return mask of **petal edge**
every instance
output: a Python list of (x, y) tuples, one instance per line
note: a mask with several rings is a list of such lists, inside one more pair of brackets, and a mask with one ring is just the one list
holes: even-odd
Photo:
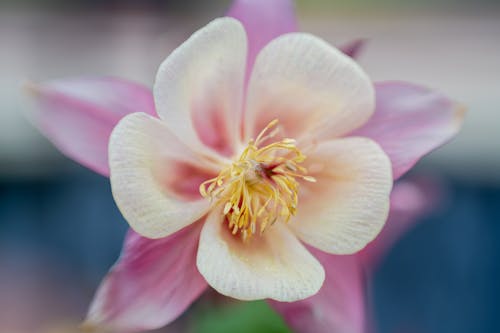
[(111, 131), (121, 118), (133, 112), (144, 112), (154, 116), (155, 110), (151, 91), (142, 85), (124, 80), (110, 77), (98, 77), (96, 78), (80, 78), (56, 80), (41, 84), (26, 83), (25, 89), (34, 97), (37, 104), (32, 112), (28, 113), (28, 117), (33, 123), (57, 148), (67, 156), (94, 171), (104, 176), (109, 176), (108, 157), (108, 144)]
[(370, 138), (379, 143), (390, 158), (393, 166), (393, 175), (396, 180), (412, 167), (424, 156), (453, 138), (461, 128), (465, 112), (464, 107), (450, 100), (443, 95), (426, 88), (413, 84), (395, 81), (375, 83), (376, 95), (376, 111), (370, 120), (362, 127), (354, 131), (351, 135), (364, 136)]
[(129, 333), (158, 328), (176, 319), (207, 288), (206, 282), (198, 272), (195, 265), (195, 257), (200, 228), (200, 223), (163, 239), (155, 240), (147, 239), (130, 230), (126, 238), (120, 258), (102, 282), (90, 307), (86, 320), (83, 326), (89, 329), (94, 328), (100, 328)]

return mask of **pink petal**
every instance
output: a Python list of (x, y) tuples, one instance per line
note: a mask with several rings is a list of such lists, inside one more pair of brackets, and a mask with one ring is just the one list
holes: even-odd
[(407, 171), (422, 157), (451, 139), (460, 129), (464, 115), (464, 110), (461, 106), (450, 100), (443, 95), (413, 84), (398, 82), (384, 82), (375, 84), (376, 92), (376, 111), (370, 120), (361, 128), (354, 131), (351, 135), (367, 136), (378, 142), (391, 159), (394, 179), (398, 178)]
[(112, 129), (122, 117), (133, 112), (144, 112), (155, 116), (153, 98), (149, 89), (141, 85), (120, 79), (103, 77), (99, 78), (67, 79), (48, 82), (40, 85), (32, 85), (28, 87), (35, 97), (37, 104), (37, 108), (31, 115), (34, 123), (49, 140), (66, 155), (92, 170), (105, 176), (109, 176), (108, 159), (108, 140)]
[(438, 204), (442, 195), (440, 186), (431, 179), (417, 179), (412, 181), (402, 180), (397, 182), (393, 188), (391, 195), (391, 205), (388, 219), (379, 236), (364, 249), (357, 254), (360, 258), (364, 266), (370, 270), (377, 265), (384, 255), (401, 236), (418, 222), (420, 217), (428, 212)]
[(356, 39), (349, 42), (345, 44), (340, 46), (339, 49), (344, 53), (354, 59), (358, 58), (360, 54), (363, 50), (366, 44), (366, 40), (361, 38), (360, 39)]
[(205, 281), (196, 269), (196, 254), (201, 222), (186, 228), (166, 238), (155, 240), (144, 238), (132, 231), (128, 232), (121, 257), (105, 278), (98, 290), (92, 303), (84, 326), (88, 327), (101, 328), (115, 332), (137, 332), (161, 327), (173, 321), (186, 310), (193, 301), (197, 299), (207, 286)]
[(365, 312), (363, 279), (361, 267), (355, 256), (342, 256), (330, 255), (311, 248), (311, 252), (315, 255), (325, 268), (326, 278), (322, 288), (316, 295), (301, 301), (290, 303), (285, 303), (274, 301), (270, 301), (271, 306), (282, 315), (286, 322), (295, 332), (306, 333), (363, 333), (365, 325)]
[(293, 1), (289, 0), (235, 0), (232, 5), (227, 15), (237, 19), (241, 22), (245, 28), (248, 38), (248, 52), (246, 78), (248, 78), (256, 57), (262, 48), (273, 39), (283, 34), (297, 31), (297, 22), (294, 8)]

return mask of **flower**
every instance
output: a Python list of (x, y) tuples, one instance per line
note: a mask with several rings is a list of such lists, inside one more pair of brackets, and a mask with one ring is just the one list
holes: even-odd
[[(459, 130), (462, 111), (448, 99), (425, 88), (400, 82), (372, 83), (355, 62), (317, 37), (296, 33), (281, 35), (296, 30), (295, 18), (289, 1), (240, 1), (234, 3), (229, 15), (238, 19), (218, 19), (192, 36), (161, 65), (154, 88), (154, 99), (146, 88), (114, 78), (60, 80), (32, 88), (40, 105), (33, 121), (64, 153), (105, 176), (111, 172), (113, 194), (120, 209), (134, 230), (128, 233), (120, 259), (104, 280), (90, 308), (87, 323), (125, 332), (161, 327), (175, 319), (210, 285), (222, 293), (241, 299), (271, 298), (281, 301), (299, 300), (316, 293), (323, 284), (323, 252), (345, 254), (360, 250), (378, 234), (386, 219), (392, 178), (397, 179), (424, 155), (451, 138)], [(321, 250), (307, 249), (302, 242)]]
[(148, 238), (164, 238), (191, 226), (190, 238), (172, 240), (172, 248), (182, 241), (182, 249), (194, 249), (185, 256), (196, 257), (196, 266), (206, 282), (221, 294), (244, 300), (269, 298), (289, 302), (303, 299), (315, 294), (323, 285), (324, 269), (300, 241), (327, 252), (337, 254), (353, 253), (361, 249), (378, 234), (387, 217), (392, 179), (390, 160), (373, 140), (346, 135), (369, 119), (374, 108), (374, 92), (370, 81), (354, 61), (316, 37), (298, 33), (285, 35), (270, 42), (258, 55), (244, 94), (246, 47), (245, 31), (240, 22), (232, 18), (222, 18), (214, 21), (196, 33), (170, 55), (160, 67), (154, 88), (155, 105), (160, 119), (141, 113), (133, 113), (120, 120), (110, 137), (109, 150), (110, 179), (114, 198), (123, 215), (137, 233)]

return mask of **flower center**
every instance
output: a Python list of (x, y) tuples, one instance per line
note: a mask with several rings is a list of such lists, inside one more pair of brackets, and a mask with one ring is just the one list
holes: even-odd
[(258, 232), (262, 234), (267, 227), (280, 220), (286, 223), (296, 212), (298, 201), (298, 178), (311, 182), (315, 182), (314, 178), (307, 175), (307, 170), (300, 165), (306, 158), (296, 146), (295, 140), (287, 138), (265, 145), (263, 143), (275, 137), (279, 130), (277, 119), (270, 122), (261, 132), (255, 140), (251, 139), (239, 158), (230, 165), (222, 170), (218, 176), (201, 184), (199, 189), (202, 196), (208, 198), (216, 204), (224, 205), (223, 211), (229, 228), (233, 235), (240, 233), (244, 241)]

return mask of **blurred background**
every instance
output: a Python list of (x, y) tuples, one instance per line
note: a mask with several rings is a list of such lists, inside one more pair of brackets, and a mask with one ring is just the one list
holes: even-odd
[[(26, 121), (23, 115), (28, 103), (20, 88), (25, 80), (43, 81), (54, 78), (88, 75), (113, 75), (141, 82), (150, 86), (161, 61), (194, 31), (215, 17), (223, 15), (230, 1), (183, 0), (127, 1), (111, 0), (1, 0), (0, 9), (0, 333), (54, 332), (67, 333), (81, 320), (100, 280), (118, 256), (126, 225), (113, 202), (108, 180), (87, 170), (64, 157)], [(376, 331), (381, 333), (500, 332), (500, 139), (500, 3), (496, 0), (375, 1), (303, 0), (296, 3), (301, 30), (313, 33), (338, 46), (359, 36), (370, 40), (359, 61), (374, 80), (399, 79), (422, 84), (444, 92), (469, 108), (462, 132), (453, 142), (424, 159), (413, 172), (413, 176), (429, 175), (439, 183), (444, 195), (435, 211), (427, 215), (396, 243), (375, 273), (373, 299)], [(179, 323), (163, 331), (224, 332), (288, 332), (284, 323), (263, 301), (229, 306), (217, 306), (209, 293)]]

